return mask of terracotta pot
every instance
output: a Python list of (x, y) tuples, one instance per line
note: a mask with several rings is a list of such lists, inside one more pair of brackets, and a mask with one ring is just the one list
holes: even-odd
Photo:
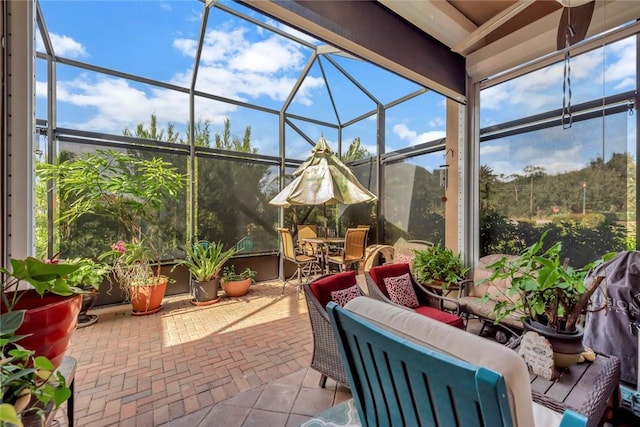
[(141, 285), (131, 286), (129, 290), (130, 301), (133, 308), (132, 315), (146, 315), (158, 312), (161, 308), (161, 304), (165, 294), (168, 278), (162, 276), (157, 283)]
[(530, 319), (524, 319), (524, 332), (533, 331), (545, 337), (550, 342), (554, 355), (554, 365), (559, 368), (566, 368), (571, 366), (578, 362), (580, 355), (584, 350), (582, 342), (583, 336), (583, 330), (577, 326), (575, 331), (562, 331), (551, 328)]
[(247, 278), (239, 281), (233, 281), (227, 282), (224, 278), (221, 282), (222, 288), (227, 296), (232, 297), (237, 297), (241, 296), (246, 295), (248, 291), (251, 284), (251, 278)]
[(192, 302), (195, 305), (206, 305), (215, 303), (219, 301), (218, 292), (220, 284), (220, 279), (221, 278), (217, 277), (211, 280), (202, 282), (192, 280), (192, 287), (194, 299)]
[(47, 357), (56, 367), (60, 366), (70, 342), (70, 338), (77, 325), (77, 317), (80, 310), (82, 299), (81, 294), (67, 297), (50, 294), (41, 297), (34, 291), (28, 291), (17, 304), (16, 309), (27, 309), (22, 325), (16, 331), (16, 335), (30, 335), (22, 339), (18, 343), (27, 349), (34, 350), (36, 355)]

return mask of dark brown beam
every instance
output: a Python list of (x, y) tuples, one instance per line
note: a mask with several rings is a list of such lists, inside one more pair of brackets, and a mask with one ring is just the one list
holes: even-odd
[[(418, 80), (409, 74), (414, 73), (440, 85), (460, 96), (455, 98), (459, 100), (465, 95), (465, 59), (460, 55), (452, 52), (446, 46), (397, 15), (376, 1), (330, 1), (273, 0), (275, 1), (240, 1), (246, 5), (350, 53), (386, 67), (413, 80)], [(400, 66), (395, 69), (373, 60), (376, 54)], [(423, 79), (417, 83), (426, 84)], [(453, 97), (451, 93), (443, 94)], [(436, 86), (434, 90), (441, 92)]]

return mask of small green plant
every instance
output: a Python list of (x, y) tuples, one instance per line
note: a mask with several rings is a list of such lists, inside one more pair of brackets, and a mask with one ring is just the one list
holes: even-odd
[(512, 313), (524, 313), (523, 318), (529, 318), (557, 330), (573, 331), (580, 316), (588, 309), (589, 299), (599, 286), (603, 278), (595, 278), (585, 286), (585, 278), (590, 270), (605, 261), (615, 256), (615, 252), (608, 253), (581, 268), (573, 268), (561, 259), (562, 243), (557, 242), (543, 252), (544, 240), (548, 232), (544, 232), (538, 241), (526, 249), (515, 260), (509, 261), (506, 257), (487, 267), (494, 272), (487, 280), (510, 278), (512, 286), (504, 292), (508, 300), (497, 303), (495, 309), (497, 323)]
[(419, 283), (434, 284), (441, 284), (444, 290), (449, 284), (458, 282), (464, 279), (469, 269), (463, 265), (462, 259), (460, 254), (455, 254), (451, 249), (441, 246), (439, 244), (424, 250), (414, 250), (415, 255), (412, 266), (414, 275)]
[(67, 260), (65, 262), (78, 266), (77, 270), (67, 276), (67, 282), (72, 286), (74, 286), (84, 290), (89, 290), (93, 289), (98, 290), (105, 277), (111, 270), (109, 265), (94, 260), (90, 258), (77, 258), (73, 259)]
[(50, 360), (42, 356), (34, 356), (34, 352), (23, 348), (17, 343), (24, 337), (16, 334), (24, 319), (25, 310), (17, 310), (2, 314), (0, 325), (0, 384), (1, 394), (0, 413), (0, 424), (5, 425), (5, 423), (22, 426), (21, 417), (31, 414), (36, 414), (43, 419), (51, 404), (56, 409), (71, 396), (71, 390), (67, 387), (64, 376), (56, 370)]
[(236, 252), (234, 247), (224, 252), (224, 247), (221, 242), (215, 243), (210, 243), (206, 241), (198, 241), (191, 247), (187, 247), (185, 251), (187, 258), (179, 261), (174, 268), (180, 265), (186, 265), (195, 281), (202, 282), (212, 280), (219, 276), (223, 266), (230, 258), (234, 256)]
[(223, 274), (223, 278), (225, 282), (239, 281), (244, 280), (249, 278), (253, 281), (256, 275), (256, 271), (253, 270), (248, 267), (240, 273), (235, 273), (235, 267), (232, 265), (224, 268)]

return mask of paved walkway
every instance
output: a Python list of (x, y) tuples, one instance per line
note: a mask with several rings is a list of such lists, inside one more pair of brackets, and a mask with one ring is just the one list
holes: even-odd
[[(294, 287), (288, 287), (283, 296), (281, 282), (264, 282), (252, 286), (247, 297), (222, 298), (219, 303), (206, 307), (192, 306), (187, 295), (166, 298), (161, 312), (149, 316), (135, 317), (130, 315), (130, 305), (124, 305), (97, 309), (90, 312), (101, 316), (96, 324), (76, 330), (68, 353), (79, 360), (75, 380), (76, 400), (75, 417), (77, 426), (157, 426), (162, 425), (277, 426), (294, 425), (344, 399), (349, 389), (340, 390), (333, 382), (324, 390), (316, 386), (320, 375), (308, 369), (312, 348), (312, 339), (306, 304), (302, 295), (297, 299)], [(212, 421), (217, 416), (222, 416), (220, 421)]]

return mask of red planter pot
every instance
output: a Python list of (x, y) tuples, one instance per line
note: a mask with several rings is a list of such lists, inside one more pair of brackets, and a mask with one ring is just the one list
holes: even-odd
[(45, 356), (57, 367), (61, 364), (70, 342), (71, 335), (77, 326), (77, 318), (82, 302), (82, 295), (76, 295), (69, 297), (58, 296), (53, 294), (47, 294), (41, 298), (35, 291), (29, 291), (20, 299), (16, 309), (27, 309), (22, 325), (16, 330), (16, 335), (30, 335), (17, 342), (28, 350), (34, 350), (37, 356)]

